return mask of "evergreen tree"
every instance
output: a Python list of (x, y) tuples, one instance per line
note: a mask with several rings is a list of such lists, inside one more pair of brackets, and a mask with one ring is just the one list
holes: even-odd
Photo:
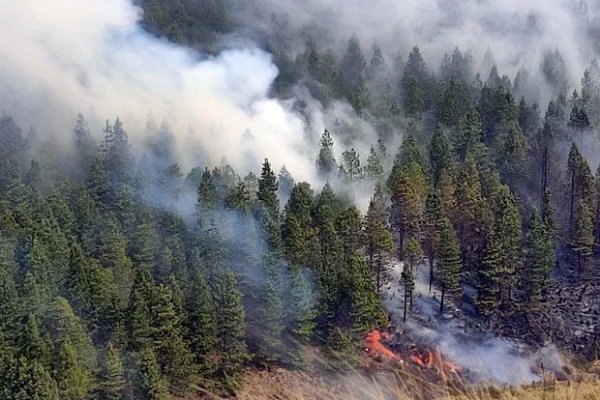
[(441, 176), (444, 172), (450, 172), (452, 167), (452, 160), (449, 143), (441, 127), (438, 126), (431, 141), (430, 152), (430, 160), (432, 168), (434, 186), (437, 186)]
[(213, 292), (215, 309), (219, 311), (216, 314), (216, 328), (217, 336), (215, 349), (220, 361), (215, 375), (221, 386), (220, 391), (226, 394), (232, 393), (241, 387), (242, 383), (244, 364), (248, 357), (246, 345), (244, 341), (245, 328), (244, 323), (244, 310), (241, 303), (242, 295), (237, 286), (236, 278), (230, 270), (226, 269), (221, 271), (216, 280)]
[(376, 287), (373, 281), (368, 267), (362, 255), (356, 251), (350, 256), (349, 271), (349, 276), (350, 314), (352, 330), (356, 338), (361, 338), (364, 333), (375, 327), (382, 327), (386, 324), (387, 320), (381, 301), (377, 293)]
[(404, 285), (404, 305), (403, 322), (406, 322), (407, 316), (408, 306), (409, 301), (412, 309), (412, 299), (413, 293), (415, 286), (415, 280), (413, 272), (412, 267), (405, 263), (404, 262), (401, 278)]
[(190, 349), (193, 355), (193, 360), (199, 370), (200, 378), (200, 383), (204, 386), (210, 388), (211, 384), (211, 379), (216, 367), (213, 355), (216, 342), (216, 321), (215, 310), (209, 286), (206, 279), (202, 273), (196, 273), (193, 282), (186, 300), (186, 311), (185, 330)]
[(382, 186), (378, 186), (373, 197), (370, 202), (369, 207), (365, 220), (365, 228), (367, 240), (367, 255), (369, 259), (369, 263), (376, 276), (376, 285), (377, 291), (381, 289), (384, 270), (387, 261), (385, 260), (393, 253), (393, 239), (391, 233), (388, 231), (386, 221), (385, 203)]
[(382, 161), (379, 154), (378, 154), (373, 146), (371, 146), (370, 152), (365, 169), (365, 174), (367, 178), (378, 181), (383, 177), (384, 171), (382, 164)]
[(111, 342), (109, 342), (102, 357), (101, 366), (99, 388), (100, 400), (117, 400), (122, 398), (122, 393), (124, 389), (126, 381), (125, 382), (124, 368), (121, 354), (119, 348)]
[(56, 381), (52, 377), (48, 371), (39, 363), (35, 362), (30, 362), (24, 357), (10, 358), (3, 367), (2, 376), (0, 380), (0, 398), (19, 400), (59, 400), (59, 393)]
[(179, 390), (185, 392), (185, 387), (188, 383), (190, 373), (191, 355), (183, 338), (181, 332), (181, 320), (174, 307), (171, 289), (167, 285), (160, 284), (156, 289), (150, 309), (150, 334), (152, 341), (152, 348), (154, 349), (161, 372), (161, 374), (168, 378), (175, 387)]
[(56, 364), (54, 368), (55, 374), (55, 378), (58, 384), (60, 398), (69, 400), (84, 399), (90, 387), (91, 381), (91, 377), (78, 362), (75, 348), (68, 339), (61, 344), (56, 360)]
[(457, 237), (453, 227), (450, 221), (447, 217), (443, 217), (440, 221), (440, 228), (439, 238), (437, 272), (441, 288), (440, 313), (442, 313), (444, 309), (445, 296), (448, 294), (455, 298), (459, 298), (461, 289), (460, 287), (462, 268), (462, 261)]
[(149, 347), (143, 349), (140, 355), (139, 366), (137, 372), (135, 393), (138, 398), (152, 400), (166, 400), (169, 398), (167, 388), (166, 380), (160, 374), (157, 358), (153, 350)]
[(334, 144), (331, 135), (326, 128), (320, 140), (320, 151), (317, 159), (316, 164), (317, 171), (322, 178), (326, 180), (330, 180), (333, 177), (336, 170), (336, 161), (333, 152), (333, 146)]
[(516, 274), (521, 250), (521, 221), (516, 201), (507, 187), (503, 186), (497, 199), (493, 225), (490, 233), (483, 263), (480, 273), (479, 301), (483, 312), (488, 314), (500, 304), (509, 305), (517, 278)]
[(573, 222), (569, 236), (569, 244), (574, 255), (577, 267), (580, 274), (582, 273), (587, 263), (588, 259), (592, 254), (593, 246), (594, 242), (592, 214), (589, 208), (589, 206), (580, 199), (577, 204)]
[(546, 289), (556, 260), (553, 235), (549, 227), (544, 221), (537, 210), (534, 210), (530, 224), (531, 226), (526, 243), (527, 259), (527, 271), (526, 275), (527, 281), (527, 289), (528, 293), (527, 298), (529, 307), (536, 308), (541, 300), (542, 296)]
[(440, 222), (444, 214), (443, 205), (441, 200), (436, 191), (430, 190), (427, 198), (423, 221), (424, 223), (424, 227), (423, 244), (422, 249), (429, 262), (429, 291), (431, 291), (432, 285), (434, 278), (434, 262), (437, 252), (440, 229)]

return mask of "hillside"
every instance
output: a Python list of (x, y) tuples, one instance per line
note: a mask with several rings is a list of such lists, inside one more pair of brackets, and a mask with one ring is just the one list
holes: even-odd
[[(0, 19), (6, 33), (0, 41), (0, 399), (157, 400), (204, 398), (209, 393), (226, 398), (431, 398), (489, 387), (513, 387), (523, 399), (599, 395), (594, 373), (575, 372), (597, 363), (600, 346), (600, 124), (599, 5), (578, 1), (489, 2), (424, 0), (413, 4), (376, 0), (367, 6), (364, 1), (176, 0), (59, 0), (57, 5), (40, 0), (10, 0)], [(509, 391), (465, 398), (515, 398)]]

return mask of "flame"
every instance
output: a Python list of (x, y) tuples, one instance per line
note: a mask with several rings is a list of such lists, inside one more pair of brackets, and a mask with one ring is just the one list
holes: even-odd
[(365, 347), (370, 351), (380, 354), (392, 359), (396, 360), (400, 360), (400, 356), (388, 348), (381, 342), (382, 338), (385, 340), (390, 340), (390, 335), (386, 333), (382, 334), (379, 330), (373, 330), (367, 334), (364, 340)]
[[(461, 379), (460, 374), (460, 367), (448, 360), (445, 360), (439, 351), (428, 349), (421, 351), (414, 349), (408, 352), (408, 358), (415, 365), (422, 369), (434, 370), (445, 383), (450, 379)], [(387, 333), (378, 330), (374, 330), (367, 333), (364, 338), (364, 345), (367, 351), (380, 355), (393, 360), (402, 361), (401, 355), (392, 351), (381, 341), (387, 341), (391, 340), (391, 335)]]

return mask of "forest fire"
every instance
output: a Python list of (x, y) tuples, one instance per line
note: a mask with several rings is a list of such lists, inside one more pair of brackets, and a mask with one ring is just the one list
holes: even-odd
[(460, 367), (448, 360), (444, 360), (442, 356), (439, 352), (429, 348), (419, 347), (413, 344), (407, 351), (401, 352), (395, 352), (388, 347), (384, 342), (390, 342), (392, 337), (389, 333), (373, 330), (366, 334), (363, 341), (367, 352), (379, 356), (404, 363), (406, 360), (423, 370), (431, 370), (436, 372), (441, 379), (445, 382), (449, 380), (461, 380)]

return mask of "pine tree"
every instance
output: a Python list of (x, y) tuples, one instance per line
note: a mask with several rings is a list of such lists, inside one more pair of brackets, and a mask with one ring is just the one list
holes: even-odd
[(385, 204), (383, 188), (378, 185), (369, 205), (369, 209), (365, 218), (365, 231), (367, 239), (367, 254), (371, 268), (374, 272), (376, 277), (376, 288), (379, 292), (381, 288), (386, 259), (393, 253), (393, 238), (387, 227), (386, 220)]
[(242, 306), (242, 294), (239, 290), (234, 274), (228, 269), (223, 269), (214, 283), (215, 287), (213, 292), (215, 309), (219, 311), (216, 314), (216, 328), (217, 336), (215, 349), (220, 360), (216, 373), (216, 379), (221, 386), (220, 391), (226, 394), (230, 394), (241, 388), (244, 364), (248, 357), (246, 345), (244, 341), (245, 330), (244, 321), (244, 310)]
[(306, 366), (306, 352), (305, 347), (309, 342), (313, 335), (316, 325), (315, 320), (317, 316), (316, 305), (316, 294), (311, 284), (311, 280), (307, 277), (305, 272), (299, 269), (291, 269), (289, 281), (290, 281), (289, 294), (285, 309), (287, 311), (286, 318), (286, 325), (288, 328), (289, 334), (283, 348), (288, 351), (284, 357), (284, 362), (294, 367), (298, 367), (302, 368)]
[(556, 260), (553, 235), (550, 230), (550, 228), (544, 221), (537, 210), (534, 210), (531, 220), (531, 228), (526, 241), (527, 256), (526, 260), (527, 264), (527, 271), (526, 275), (527, 283), (527, 297), (529, 306), (535, 309), (538, 305), (547, 287), (551, 273), (554, 267)]
[(447, 217), (441, 217), (440, 224), (439, 242), (437, 251), (438, 255), (437, 272), (442, 292), (440, 302), (440, 314), (444, 309), (444, 304), (446, 293), (455, 298), (459, 298), (461, 289), (460, 287), (462, 268), (462, 263), (460, 249), (456, 233), (450, 221)]
[(367, 178), (377, 181), (381, 180), (383, 176), (384, 171), (381, 158), (379, 154), (378, 154), (373, 146), (371, 146), (369, 156), (367, 160), (367, 164), (365, 168), (365, 174)]
[(452, 160), (449, 143), (440, 125), (436, 129), (431, 141), (430, 152), (430, 160), (432, 168), (433, 178), (433, 184), (437, 187), (443, 172), (450, 172), (452, 167)]
[(412, 237), (407, 243), (405, 252), (408, 259), (411, 270), (414, 270), (414, 261), (419, 258), (422, 254), (422, 250), (418, 239)]
[(181, 320), (174, 307), (171, 289), (167, 285), (160, 284), (156, 289), (150, 309), (150, 334), (152, 341), (152, 348), (154, 349), (162, 375), (168, 378), (178, 391), (185, 392), (189, 379), (191, 359), (191, 355), (183, 338), (181, 332)]
[(24, 328), (25, 332), (21, 340), (21, 344), (19, 353), (31, 362), (36, 362), (46, 368), (51, 367), (52, 352), (50, 344), (41, 336), (40, 329), (36, 316), (34, 314), (30, 314), (27, 318), (27, 324)]
[(403, 322), (406, 322), (407, 316), (408, 306), (409, 301), (412, 309), (412, 296), (415, 286), (415, 280), (413, 272), (412, 267), (405, 263), (404, 262), (401, 278), (404, 285), (404, 305)]
[(70, 342), (73, 347), (77, 365), (87, 374), (91, 376), (95, 374), (97, 370), (97, 355), (91, 339), (84, 327), (83, 322), (80, 317), (75, 314), (68, 300), (62, 297), (57, 297), (51, 309), (49, 318), (44, 321), (44, 328), (49, 331), (55, 344), (59, 348), (66, 341)]
[(48, 371), (39, 363), (35, 362), (30, 362), (24, 357), (10, 358), (3, 367), (2, 376), (0, 379), (0, 398), (15, 400), (59, 400), (59, 393), (56, 381), (52, 377)]
[(78, 362), (75, 348), (69, 340), (65, 340), (62, 344), (59, 350), (54, 368), (55, 374), (55, 378), (58, 384), (59, 393), (61, 399), (74, 400), (84, 399), (91, 385), (91, 377)]
[(496, 160), (500, 174), (506, 181), (511, 190), (514, 190), (514, 186), (523, 178), (526, 172), (527, 143), (522, 131), (517, 121), (509, 121), (502, 125), (495, 144)]
[(154, 352), (150, 347), (145, 347), (140, 354), (139, 366), (137, 370), (136, 385), (135, 391), (138, 398), (152, 400), (166, 400), (169, 398), (167, 390), (167, 386), (166, 379), (160, 375), (160, 373), (157, 358)]
[(333, 152), (333, 147), (334, 143), (330, 133), (327, 129), (325, 129), (320, 142), (320, 151), (316, 163), (317, 171), (323, 180), (329, 180), (333, 178), (335, 173), (337, 164)]
[(569, 243), (576, 260), (577, 267), (580, 274), (583, 272), (587, 263), (588, 259), (592, 254), (593, 246), (594, 242), (592, 214), (589, 208), (589, 206), (580, 199), (577, 203), (573, 222), (569, 236)]
[(482, 267), (480, 271), (480, 282), (479, 295), (480, 305), (484, 313), (489, 314), (500, 304), (509, 305), (517, 278), (516, 274), (521, 250), (521, 221), (516, 201), (506, 186), (502, 186), (495, 207), (494, 221), (488, 238), (488, 242)]
[(436, 191), (430, 189), (426, 202), (426, 204), (423, 221), (424, 223), (424, 232), (422, 249), (429, 262), (429, 291), (431, 291), (434, 278), (434, 263), (437, 253), (440, 228), (440, 222), (444, 214), (443, 205), (441, 200)]
[(126, 383), (124, 373), (124, 368), (121, 354), (119, 348), (112, 343), (114, 342), (109, 342), (105, 350), (102, 358), (100, 375), (99, 390), (101, 400), (118, 400), (122, 398), (122, 393)]
[(324, 342), (328, 343), (336, 324), (342, 316), (340, 315), (343, 292), (343, 288), (347, 281), (347, 275), (343, 267), (343, 247), (335, 225), (339, 212), (338, 200), (330, 186), (326, 184), (321, 193), (316, 199), (313, 219), (316, 235), (312, 245), (311, 251), (314, 257), (313, 261), (317, 272), (317, 284), (319, 300), (319, 315), (317, 321), (318, 334)]
[(148, 271), (138, 268), (132, 289), (126, 313), (126, 324), (128, 335), (128, 344), (130, 349), (138, 352), (149, 345), (150, 339), (150, 310), (149, 301), (154, 295), (153, 281)]
[(342, 166), (345, 173), (346, 177), (349, 182), (353, 182), (361, 179), (363, 171), (360, 165), (360, 159), (358, 153), (353, 149), (342, 152)]
[(216, 342), (216, 315), (210, 288), (203, 273), (196, 273), (194, 279), (186, 300), (186, 318), (184, 326), (188, 336), (189, 347), (193, 355), (193, 360), (199, 370), (200, 378), (200, 383), (204, 386), (210, 388), (212, 375), (214, 373), (216, 366), (213, 356)]
[(387, 320), (381, 301), (377, 293), (376, 287), (372, 279), (368, 266), (365, 262), (363, 255), (356, 251), (354, 251), (350, 258), (349, 269), (349, 277), (348, 281), (350, 286), (348, 290), (350, 295), (350, 314), (352, 330), (356, 338), (361, 338), (364, 333), (375, 327), (382, 327), (386, 324)]

